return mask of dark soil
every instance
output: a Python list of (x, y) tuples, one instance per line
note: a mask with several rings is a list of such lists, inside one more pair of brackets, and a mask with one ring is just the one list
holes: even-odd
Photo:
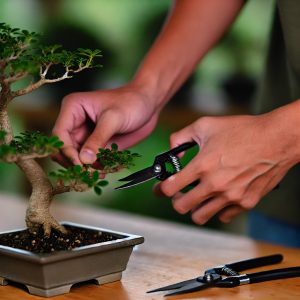
[(68, 231), (67, 235), (53, 230), (49, 238), (44, 236), (42, 228), (36, 232), (31, 233), (29, 230), (24, 230), (0, 235), (0, 245), (26, 250), (36, 253), (48, 253), (56, 251), (69, 250), (83, 246), (115, 240), (119, 238), (118, 236), (109, 233), (67, 225), (64, 225)]

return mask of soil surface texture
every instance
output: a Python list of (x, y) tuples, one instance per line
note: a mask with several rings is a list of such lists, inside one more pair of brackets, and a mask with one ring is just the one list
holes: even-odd
[(29, 232), (29, 230), (25, 230), (8, 233), (0, 235), (0, 245), (2, 245), (25, 250), (30, 251), (36, 253), (50, 253), (56, 251), (69, 250), (83, 246), (105, 242), (114, 240), (118, 239), (118, 236), (105, 232), (77, 227), (75, 226), (63, 225), (68, 230), (68, 234), (63, 234), (57, 231), (52, 231), (50, 237), (44, 236), (42, 228), (36, 232)]

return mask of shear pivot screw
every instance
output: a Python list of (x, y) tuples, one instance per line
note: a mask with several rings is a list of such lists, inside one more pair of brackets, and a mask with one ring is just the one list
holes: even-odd
[(161, 167), (159, 164), (156, 164), (154, 167), (154, 172), (156, 173), (160, 173), (162, 168)]
[(213, 276), (210, 274), (205, 274), (203, 278), (205, 282), (209, 282), (213, 281)]

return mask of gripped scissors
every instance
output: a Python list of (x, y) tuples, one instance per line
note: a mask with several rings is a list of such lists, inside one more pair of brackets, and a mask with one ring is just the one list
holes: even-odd
[(250, 284), (273, 280), (296, 277), (300, 277), (300, 266), (294, 267), (284, 268), (245, 274), (241, 274), (238, 272), (248, 269), (279, 263), (283, 260), (283, 256), (280, 254), (275, 254), (273, 255), (265, 256), (227, 264), (219, 266), (206, 270), (203, 276), (198, 277), (148, 291), (147, 293), (150, 293), (162, 291), (172, 291), (164, 295), (168, 296), (192, 292), (201, 290), (212, 287), (229, 288), (246, 284)]
[[(165, 180), (172, 175), (180, 171), (182, 168), (181, 162), (177, 156), (180, 153), (193, 147), (198, 144), (195, 142), (188, 142), (181, 145), (166, 152), (160, 154), (155, 157), (153, 165), (149, 167), (136, 172), (130, 175), (118, 180), (121, 181), (130, 181), (116, 188), (117, 190), (131, 187), (145, 182), (155, 178), (161, 181)], [(168, 165), (172, 166), (172, 170), (168, 170)], [(190, 184), (195, 187), (196, 182)]]

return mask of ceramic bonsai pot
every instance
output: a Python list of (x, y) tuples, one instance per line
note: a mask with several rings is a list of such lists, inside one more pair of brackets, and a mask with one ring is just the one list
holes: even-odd
[[(103, 284), (119, 280), (121, 279), (122, 273), (126, 268), (130, 256), (134, 246), (143, 243), (144, 239), (143, 237), (130, 234), (112, 231), (105, 229), (93, 227), (67, 222), (62, 222), (63, 225), (79, 227), (88, 230), (107, 233), (113, 236), (114, 240), (80, 247), (64, 251), (57, 251), (49, 253), (35, 253), (28, 251), (0, 245), (0, 284), (5, 285), (10, 281), (21, 283), (27, 286), (29, 293), (40, 296), (47, 297), (51, 297), (69, 292), (73, 284), (94, 279), (96, 283)], [(1, 235), (21, 231), (19, 230), (0, 233)]]

